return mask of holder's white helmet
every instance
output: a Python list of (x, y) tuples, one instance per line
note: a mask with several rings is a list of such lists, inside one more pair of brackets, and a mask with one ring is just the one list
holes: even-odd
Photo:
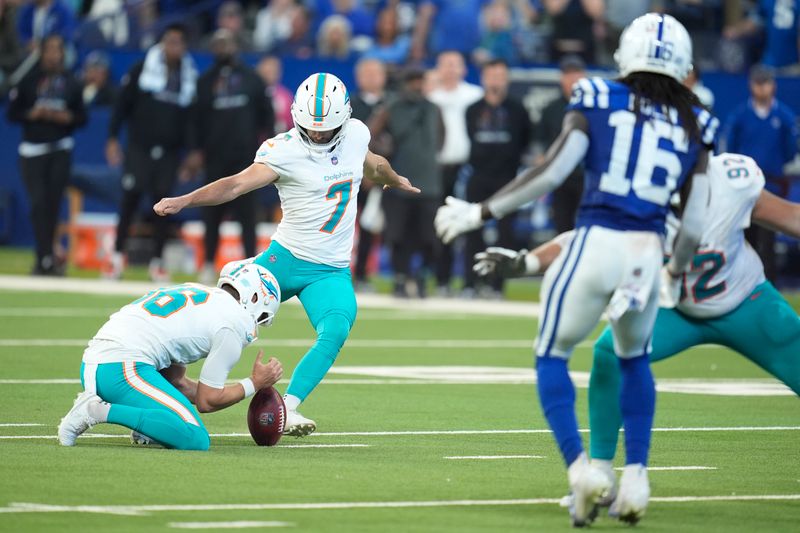
[(271, 325), (280, 305), (281, 299), (280, 285), (270, 271), (263, 267), (254, 263), (250, 260), (230, 262), (223, 267), (217, 286), (230, 285), (238, 292), (240, 305), (251, 315), (257, 324), (267, 327)]
[[(329, 73), (317, 73), (312, 75), (300, 84), (297, 90), (291, 108), (291, 114), (301, 142), (310, 150), (320, 152), (327, 152), (334, 148), (342, 139), (347, 122), (351, 114), (351, 108), (349, 92), (342, 81), (334, 75)], [(335, 130), (333, 137), (327, 143), (319, 144), (312, 141), (308, 135), (308, 131), (325, 132)]]
[(670, 15), (653, 13), (649, 13), (635, 19), (623, 32), (614, 58), (622, 75), (626, 76), (633, 72), (650, 72), (669, 76), (682, 83), (692, 68), (692, 45), (690, 36), (682, 24)]

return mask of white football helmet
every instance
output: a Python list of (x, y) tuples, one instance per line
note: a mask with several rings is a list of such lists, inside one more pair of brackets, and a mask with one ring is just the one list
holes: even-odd
[[(342, 139), (347, 122), (351, 115), (351, 108), (349, 92), (342, 81), (334, 75), (329, 73), (317, 73), (312, 75), (300, 84), (297, 90), (291, 108), (291, 114), (301, 142), (310, 150), (318, 152), (327, 152), (334, 148)], [(322, 132), (336, 130), (331, 140), (324, 144), (315, 143), (308, 137), (308, 131), (315, 131)]]
[(280, 306), (281, 300), (281, 293), (279, 284), (271, 272), (265, 268), (252, 262), (252, 260), (230, 262), (223, 267), (217, 286), (221, 288), (225, 285), (230, 285), (238, 292), (240, 305), (251, 315), (257, 324), (267, 327), (271, 325)]
[(692, 68), (692, 44), (690, 36), (682, 24), (669, 14), (648, 13), (635, 19), (623, 32), (620, 38), (619, 46), (614, 55), (615, 60), (623, 77), (633, 72), (651, 72), (668, 76), (680, 82), (684, 80)]

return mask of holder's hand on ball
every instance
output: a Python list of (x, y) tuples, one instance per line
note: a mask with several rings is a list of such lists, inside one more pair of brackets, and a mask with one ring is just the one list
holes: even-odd
[(268, 363), (263, 363), (264, 351), (260, 349), (254, 363), (251, 379), (257, 391), (258, 390), (272, 386), (278, 382), (283, 377), (283, 371), (281, 363), (274, 357), (269, 358)]

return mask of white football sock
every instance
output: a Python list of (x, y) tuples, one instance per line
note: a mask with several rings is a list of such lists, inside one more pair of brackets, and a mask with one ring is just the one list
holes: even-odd
[(100, 401), (93, 401), (87, 405), (87, 410), (90, 416), (99, 422), (103, 423), (107, 422), (108, 418), (108, 414), (110, 410), (111, 405), (109, 403)]
[(299, 406), (302, 402), (299, 398), (293, 395), (287, 394), (283, 397), (286, 408), (290, 411), (296, 411)]

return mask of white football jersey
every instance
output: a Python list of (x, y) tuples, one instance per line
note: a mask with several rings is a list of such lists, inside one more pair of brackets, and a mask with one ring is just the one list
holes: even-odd
[[(224, 329), (225, 337), (240, 341), (229, 348), (231, 353), (221, 354), (224, 358), (238, 361), (242, 349), (255, 340), (257, 334), (255, 321), (230, 294), (221, 289), (190, 283), (156, 290), (125, 306), (111, 316), (90, 342), (84, 353), (83, 362), (87, 364), (98, 364), (120, 362), (141, 362), (155, 366), (159, 371), (174, 364), (186, 365), (208, 356), (212, 346), (212, 339)], [(209, 379), (215, 383), (224, 382), (226, 375)]]
[[(763, 266), (757, 254), (745, 239), (743, 230), (750, 226), (751, 214), (764, 186), (764, 176), (757, 164), (749, 157), (725, 153), (712, 157), (709, 162), (710, 198), (706, 211), (702, 240), (685, 275), (682, 300), (676, 308), (691, 317), (708, 318), (720, 316), (734, 309), (761, 283), (765, 281)], [(677, 224), (668, 224), (667, 248), (669, 253), (677, 230)]]
[(356, 200), (363, 175), (363, 168), (370, 140), (369, 129), (358, 119), (349, 119), (342, 140), (333, 151), (323, 154), (313, 153), (302, 145), (295, 128), (263, 143), (257, 153), (254, 161), (267, 165), (280, 175), (276, 185), (280, 197), (283, 217), (273, 238), (299, 259), (340, 268), (347, 267), (350, 263), (353, 245), (356, 215)]

